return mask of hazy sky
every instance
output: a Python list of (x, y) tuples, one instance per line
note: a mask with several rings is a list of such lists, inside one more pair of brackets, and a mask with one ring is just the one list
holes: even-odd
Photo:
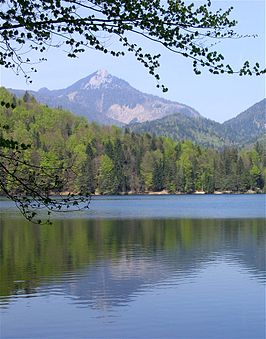
[[(193, 72), (191, 62), (187, 59), (163, 50), (158, 46), (145, 43), (146, 49), (162, 54), (161, 65), (159, 72), (163, 82), (170, 90), (165, 94), (156, 88), (156, 80), (148, 74), (147, 70), (130, 55), (120, 58), (114, 58), (89, 49), (77, 59), (68, 59), (62, 50), (51, 48), (45, 56), (49, 60), (37, 66), (38, 72), (32, 75), (33, 84), (28, 85), (22, 75), (16, 76), (11, 70), (1, 69), (1, 85), (9, 88), (37, 90), (42, 87), (53, 89), (65, 88), (82, 78), (87, 76), (98, 69), (105, 68), (112, 74), (127, 81), (134, 87), (144, 92), (153, 94), (189, 105), (196, 109), (205, 117), (221, 122), (235, 116), (265, 97), (265, 76), (240, 77), (236, 75), (212, 75), (206, 71), (197, 77)], [(232, 17), (238, 21), (237, 32), (244, 34), (258, 34), (258, 38), (247, 38), (239, 40), (228, 40), (219, 43), (216, 48), (224, 54), (227, 63), (234, 65), (242, 65), (244, 61), (249, 60), (252, 64), (258, 61), (261, 65), (265, 65), (265, 0), (237, 0), (225, 1), (213, 0), (213, 8), (227, 8), (234, 5)]]

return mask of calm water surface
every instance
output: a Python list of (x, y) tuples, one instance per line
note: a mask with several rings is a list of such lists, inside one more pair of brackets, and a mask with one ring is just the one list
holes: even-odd
[(265, 287), (266, 283), (265, 268), (265, 195), (243, 196), (168, 196), (95, 198), (92, 202), (90, 211), (79, 214), (57, 217), (52, 226), (37, 226), (24, 221), (9, 202), (0, 201), (0, 304), (1, 338), (185, 338), (190, 339), (203, 338), (248, 339), (265, 338)]

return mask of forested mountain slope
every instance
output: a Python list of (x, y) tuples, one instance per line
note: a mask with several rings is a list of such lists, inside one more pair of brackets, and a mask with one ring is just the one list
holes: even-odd
[(139, 124), (135, 123), (129, 125), (131, 130), (137, 132), (146, 132), (157, 135), (167, 136), (172, 138), (175, 140), (184, 140), (188, 139), (200, 145), (210, 147), (221, 148), (230, 145), (241, 146), (255, 143), (258, 138), (262, 139), (265, 134), (265, 116), (266, 112), (265, 107), (266, 100), (264, 99), (248, 109), (234, 118), (221, 124), (205, 118), (201, 116), (193, 117), (176, 114), (153, 121)]
[[(72, 166), (76, 175), (69, 179), (61, 191), (65, 191), (86, 193), (115, 194), (132, 192), (137, 193), (166, 190), (173, 193), (179, 192), (190, 193), (200, 190), (211, 193), (217, 191), (245, 192), (249, 190), (263, 190), (265, 185), (265, 157), (263, 148), (259, 143), (252, 149), (240, 150), (230, 147), (220, 151), (201, 147), (190, 141), (175, 141), (169, 138), (152, 136), (146, 133), (142, 134), (137, 134), (128, 129), (124, 130), (114, 126), (100, 126), (95, 123), (90, 123), (84, 118), (75, 116), (71, 113), (58, 109), (53, 109), (39, 103), (32, 97), (26, 94), (20, 99), (14, 98), (6, 89), (0, 88), (0, 100), (13, 104), (13, 107), (0, 106), (0, 127), (8, 125), (10, 129), (0, 128), (1, 137), (19, 141), (32, 146), (21, 153), (21, 164), (26, 161), (38, 166), (52, 169), (60, 178), (65, 176), (64, 168)], [(1, 180), (9, 183), (9, 178), (0, 173)], [(8, 151), (2, 147), (0, 155)], [(7, 160), (5, 166), (9, 165)]]
[(266, 117), (266, 99), (263, 99), (235, 117), (223, 123), (223, 132), (224, 136), (232, 140), (236, 144), (242, 145), (256, 141), (259, 137), (263, 137), (265, 135)]
[(128, 126), (131, 130), (140, 133), (146, 132), (152, 134), (159, 136), (164, 136), (169, 137), (175, 140), (190, 140), (198, 144), (207, 147), (223, 148), (227, 141), (223, 138), (222, 127), (219, 123), (202, 117), (188, 117), (178, 113), (161, 119), (160, 119), (150, 122), (146, 122), (139, 124), (135, 123)]

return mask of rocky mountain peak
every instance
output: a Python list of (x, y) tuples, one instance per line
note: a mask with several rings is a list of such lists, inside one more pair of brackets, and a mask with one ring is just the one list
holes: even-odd
[[(110, 74), (105, 69), (101, 69), (81, 79), (66, 88), (54, 90), (43, 89), (37, 92), (30, 91), (35, 96), (37, 100), (52, 107), (61, 107), (80, 115), (86, 116), (89, 120), (104, 124), (115, 124), (119, 126), (124, 124), (128, 124), (132, 121), (141, 122), (155, 120), (178, 112), (187, 116), (199, 116), (199, 113), (194, 109), (186, 105), (177, 102), (173, 102), (159, 97), (141, 92), (133, 87), (126, 81)], [(18, 95), (21, 92), (15, 91)]]
[(112, 81), (112, 77), (108, 72), (106, 69), (101, 69), (94, 73), (93, 73), (88, 82), (87, 82), (83, 85), (83, 89), (94, 89), (99, 88), (111, 82)]

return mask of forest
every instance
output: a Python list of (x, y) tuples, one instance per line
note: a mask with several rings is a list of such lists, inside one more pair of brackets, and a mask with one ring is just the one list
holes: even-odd
[[(20, 166), (26, 163), (49, 170), (52, 176), (62, 179), (61, 191), (77, 194), (132, 194), (156, 192), (164, 191), (168, 193), (193, 193), (197, 192), (212, 193), (217, 192), (244, 193), (251, 190), (255, 192), (265, 192), (266, 163), (264, 145), (259, 141), (251, 147), (242, 148), (226, 147), (220, 150), (200, 146), (188, 140), (175, 141), (167, 137), (156, 137), (147, 133), (136, 133), (127, 128), (123, 130), (114, 126), (101, 126), (95, 123), (90, 123), (83, 117), (75, 116), (71, 113), (60, 109), (53, 109), (39, 103), (27, 93), (19, 100), (5, 89), (0, 88), (0, 102), (10, 103), (0, 106), (0, 137), (19, 142), (29, 146), (20, 152)], [(14, 150), (1, 148), (1, 155), (11, 154)], [(73, 170), (71, 176), (66, 177), (65, 169), (71, 167)], [(6, 173), (1, 173), (2, 181), (9, 182)], [(1, 157), (1, 161), (6, 161), (6, 166), (9, 166), (8, 161)], [(11, 187), (14, 192), (19, 188)]]

